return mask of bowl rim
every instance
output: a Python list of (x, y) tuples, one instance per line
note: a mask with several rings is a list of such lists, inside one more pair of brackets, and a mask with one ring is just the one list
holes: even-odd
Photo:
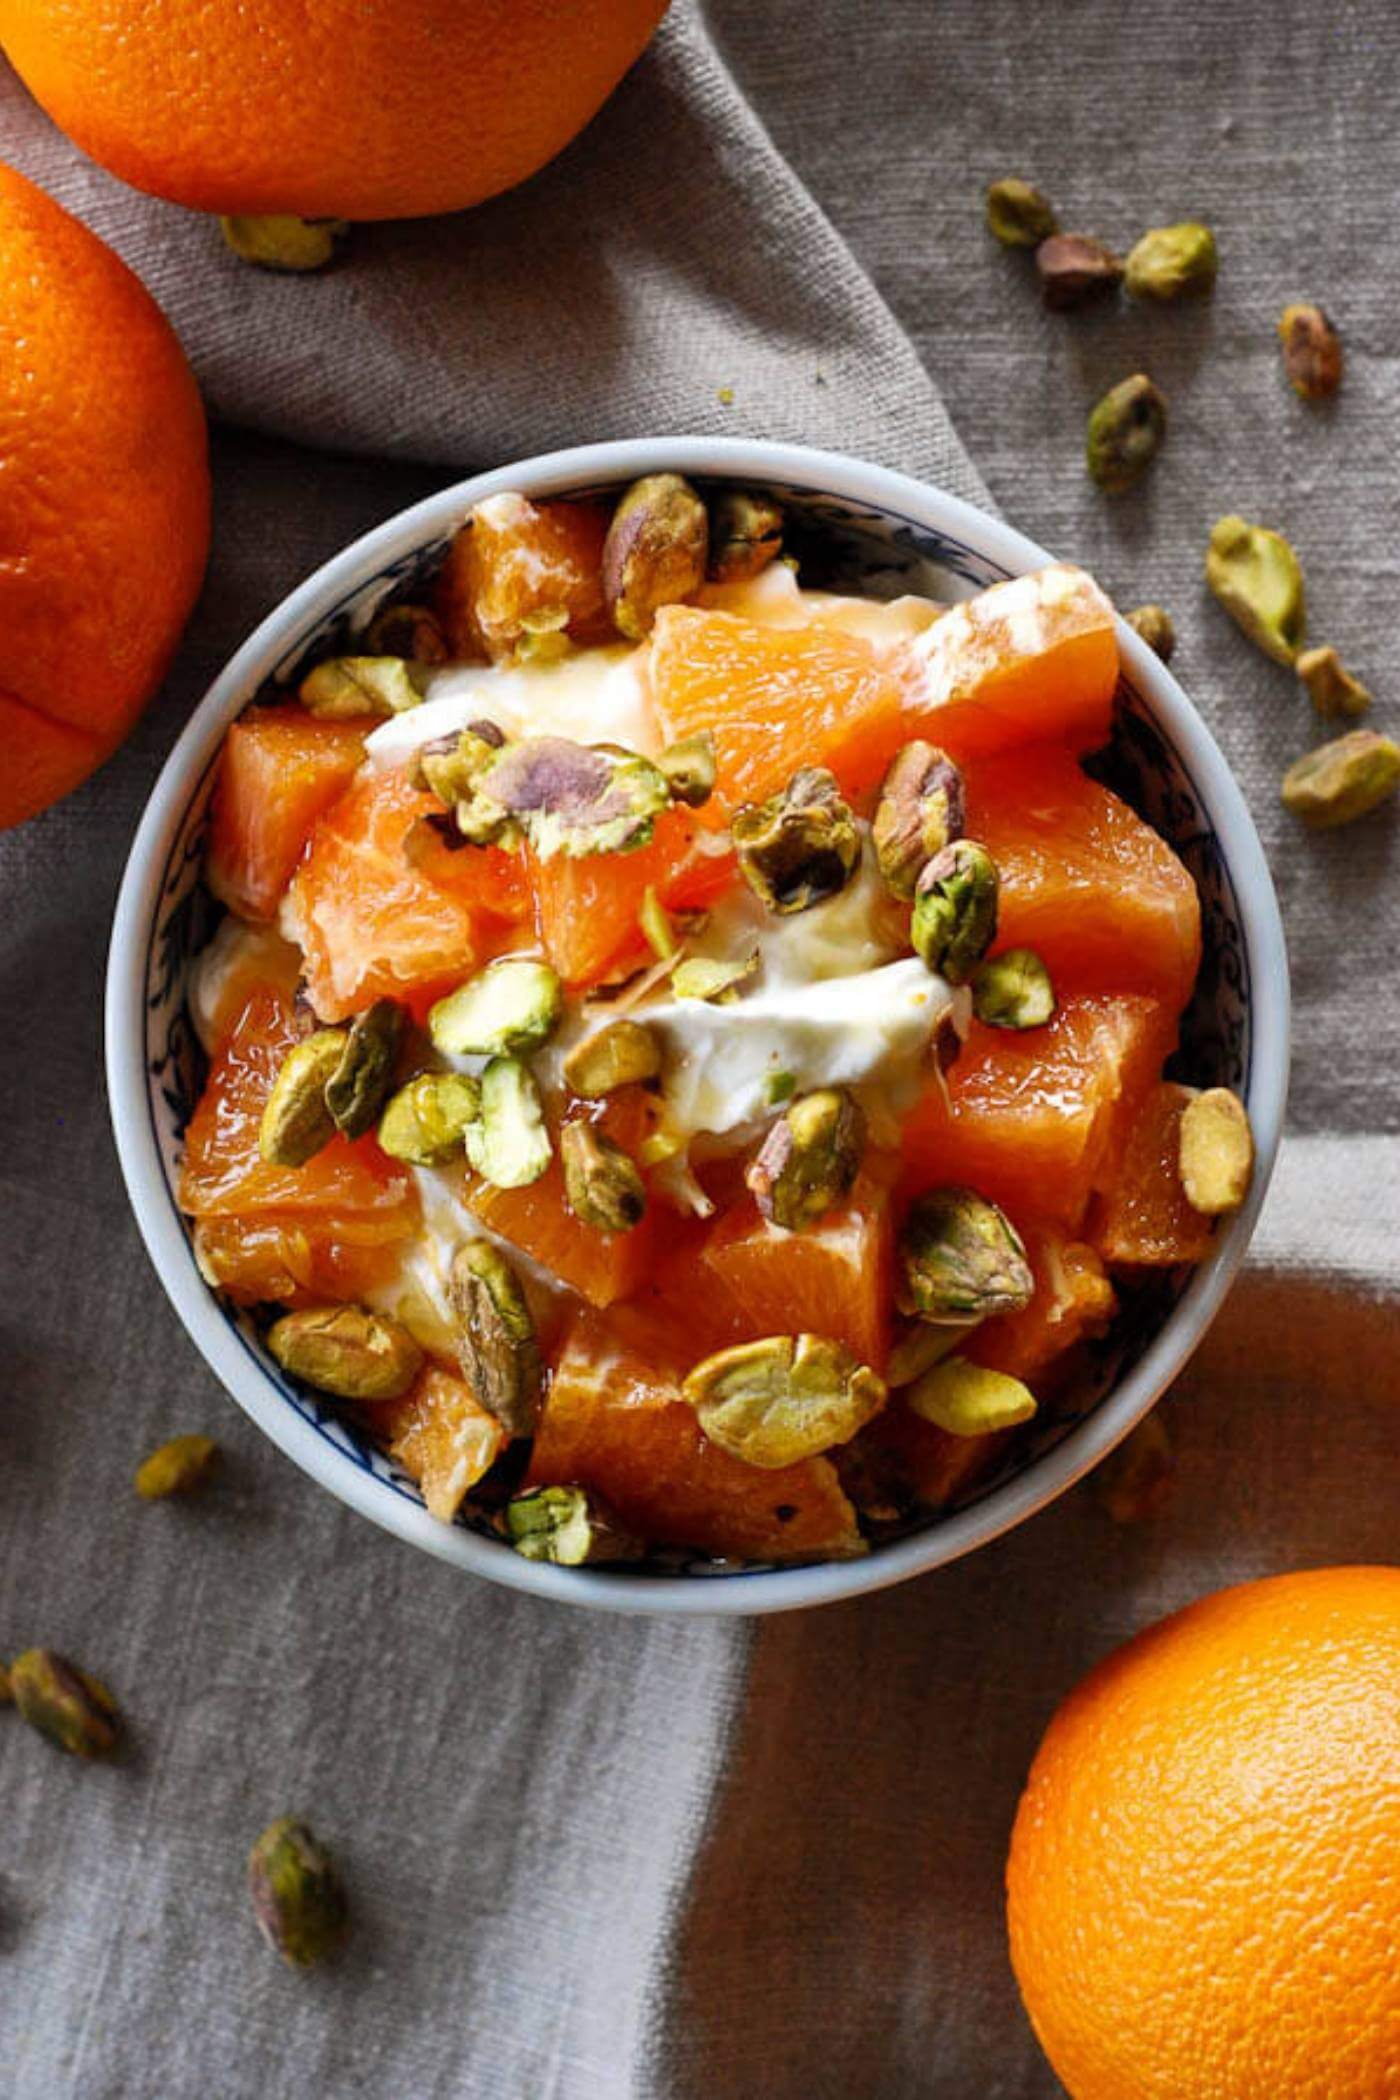
[(667, 469), (695, 476), (780, 483), (898, 515), (954, 535), (1015, 575), (1056, 559), (1020, 532), (938, 486), (851, 456), (766, 440), (660, 437), (596, 442), (516, 461), (452, 484), (389, 518), (328, 559), (263, 618), (206, 690), (161, 768), (130, 848), (114, 914), (105, 993), (106, 1077), (115, 1143), (133, 1212), (155, 1271), (195, 1348), (245, 1413), (312, 1479), (395, 1536), (461, 1568), (535, 1596), (624, 1612), (746, 1617), (816, 1605), (875, 1591), (946, 1564), (1018, 1525), (1062, 1494), (1103, 1458), (1150, 1410), (1199, 1345), (1239, 1271), (1267, 1190), (1281, 1132), (1288, 1078), (1290, 992), (1282, 924), (1267, 861), (1241, 790), (1204, 722), (1173, 676), (1120, 617), (1117, 640), (1133, 686), (1188, 767), (1213, 822), (1238, 902), (1251, 991), (1251, 1114), (1258, 1162), (1251, 1191), (1137, 1363), (1061, 1441), (969, 1508), (859, 1558), (737, 1575), (636, 1574), (621, 1582), (600, 1573), (532, 1563), (464, 1527), (445, 1525), (343, 1456), (288, 1403), (229, 1325), (197, 1267), (168, 1190), (150, 1117), (145, 1040), (146, 972), (150, 918), (190, 799), (233, 716), (314, 622), (403, 556), (434, 540), (490, 495), (516, 490), (536, 499)]

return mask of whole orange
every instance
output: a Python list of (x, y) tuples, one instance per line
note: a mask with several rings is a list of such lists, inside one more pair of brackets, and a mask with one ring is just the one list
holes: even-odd
[(195, 382), (174, 333), (138, 280), (93, 234), (13, 170), (0, 163), (0, 744), (0, 829), (17, 823), (66, 794), (103, 761), (123, 738), (160, 681), (200, 585), (208, 548), (210, 502), (205, 421)]
[(188, 206), (228, 214), (290, 213), (368, 221), (458, 210), (511, 187), (541, 168), (584, 127), (643, 49), (665, 10), (666, 0), (0, 0), (0, 44), (43, 108), (87, 152), (129, 183)]
[(1227, 1589), (1172, 1616), (1111, 1655), (1064, 1702), (1041, 1743), (1017, 1816), (1008, 1869), (1010, 1952), (1036, 2035), (1074, 2100), (1395, 2100), (1400, 2094), (1400, 1568), (1324, 1568)]

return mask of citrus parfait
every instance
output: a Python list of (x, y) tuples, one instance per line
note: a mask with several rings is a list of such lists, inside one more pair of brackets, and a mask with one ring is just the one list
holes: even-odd
[(686, 1553), (733, 1565), (849, 1556), (973, 1491), (1031, 1419), (1071, 1404), (1090, 1358), (1144, 1278), (1206, 1255), (1216, 1219), (1244, 1200), (1252, 1150), (1241, 1104), (1163, 1078), (1201, 957), (1194, 882), (1164, 840), (1080, 763), (1108, 739), (1119, 664), (1112, 608), (1085, 572), (1054, 564), (946, 608), (911, 595), (883, 603), (803, 588), (771, 499), (658, 474), (606, 504), (492, 496), (469, 516), (420, 602), (384, 602), (350, 645), (249, 707), (227, 732), (212, 793), (205, 876), (227, 912), (195, 969), (192, 1004), (211, 1070), (186, 1134), (180, 1193), (206, 1280), (263, 1321), (271, 1355), (395, 1457), (436, 1517), (492, 1529), (524, 1556), (571, 1565)]

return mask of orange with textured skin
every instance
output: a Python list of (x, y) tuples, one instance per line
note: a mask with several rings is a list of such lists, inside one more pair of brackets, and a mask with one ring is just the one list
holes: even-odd
[(514, 492), (484, 499), (453, 539), (438, 587), (439, 604), (453, 656), (509, 658), (527, 632), (527, 623), (566, 614), (562, 625), (575, 642), (617, 640), (605, 611), (601, 574), (602, 553), (610, 519), (610, 509), (594, 502), (534, 502)]
[(707, 1441), (675, 1384), (613, 1338), (601, 1322), (584, 1318), (572, 1328), (556, 1365), (532, 1453), (528, 1477), (530, 1484), (579, 1484), (592, 1488), (609, 1502), (626, 1528), (644, 1540), (688, 1546), (725, 1557), (767, 1559), (849, 1556), (864, 1550), (852, 1509), (825, 1458), (769, 1472), (746, 1465)]
[(0, 828), (17, 824), (67, 794), (113, 753), (159, 685), (200, 586), (209, 542), (209, 482), (204, 418), (195, 383), (173, 332), (136, 277), (80, 223), (12, 170), (0, 163), (0, 705), (5, 764), (0, 779)]
[(891, 1294), (891, 1240), (887, 1198), (882, 1190), (864, 1179), (853, 1192), (851, 1203), (801, 1232), (789, 1232), (766, 1222), (748, 1198), (721, 1216), (700, 1257), (737, 1305), (752, 1338), (775, 1333), (814, 1332), (843, 1343), (863, 1362), (882, 1370), (887, 1353)]
[(664, 11), (664, 0), (258, 0), (125, 0), (0, 0), (0, 43), (36, 98), (82, 149), (132, 185), (196, 209), (229, 213), (283, 213), (367, 220), (454, 212), (518, 184), (556, 155), (586, 124), (641, 52)]
[(1316, 1569), (1243, 1585), (1206, 1598), (1143, 1633), (1100, 1663), (1058, 1710), (1037, 1753), (1015, 1823), (1008, 1867), (1010, 1951), (1032, 2025), (1073, 2100), (1388, 2100), (1400, 2087), (1400, 1568), (1375, 1566)]
[(1030, 1225), (1024, 1238), (1036, 1286), (1031, 1301), (1021, 1312), (994, 1317), (975, 1330), (960, 1353), (982, 1365), (1021, 1379), (1032, 1386), (1071, 1348), (1104, 1332), (1116, 1308), (1115, 1294), (1098, 1253), (1091, 1245), (1067, 1239), (1057, 1231)]
[(651, 843), (633, 852), (571, 858), (561, 854), (544, 861), (528, 860), (540, 939), (551, 962), (570, 989), (584, 988), (654, 960), (641, 928), (640, 914), (648, 888), (653, 888), (665, 909), (678, 913), (702, 909), (713, 903), (736, 879), (736, 859), (730, 850), (715, 851), (715, 834), (703, 832), (690, 811), (669, 808), (657, 818)]
[(1092, 1226), (1092, 1239), (1105, 1260), (1115, 1265), (1160, 1267), (1201, 1261), (1209, 1251), (1213, 1240), (1213, 1221), (1192, 1209), (1182, 1187), (1178, 1165), (1180, 1118), (1193, 1090), (1164, 1081), (1148, 1092), (1134, 1117), (1119, 1164), (1110, 1181)]
[(1098, 988), (1152, 991), (1178, 1011), (1191, 995), (1201, 955), (1200, 906), (1194, 882), (1171, 848), (1118, 797), (1088, 777), (1069, 754), (1049, 745), (974, 764), (966, 771), (967, 834), (987, 845), (1002, 877), (996, 950), (1027, 945), (1040, 953), (1058, 989)]
[(905, 1191), (946, 1183), (967, 1183), (1010, 1209), (1013, 1215), (1077, 1222), (1116, 1143), (1121, 1117), (1155, 1078), (1175, 1041), (1176, 1020), (1161, 1002), (1141, 995), (1070, 994), (1047, 1026), (1024, 1031), (991, 1028), (976, 1022), (944, 1085), (934, 1080), (901, 1128)]
[(316, 719), (298, 704), (253, 707), (229, 728), (221, 751), (211, 805), (206, 877), (213, 892), (244, 918), (272, 920), (317, 820), (350, 785), (362, 759), (367, 724)]

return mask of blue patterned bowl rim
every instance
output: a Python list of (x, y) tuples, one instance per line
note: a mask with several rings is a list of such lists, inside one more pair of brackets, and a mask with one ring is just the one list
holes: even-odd
[(164, 766), (136, 834), (116, 906), (106, 988), (106, 1071), (116, 1144), (135, 1215), (158, 1276), (198, 1350), (247, 1414), (314, 1479), (395, 1535), (460, 1567), (537, 1595), (624, 1611), (749, 1614), (805, 1607), (885, 1586), (949, 1562), (1025, 1520), (1089, 1471), (1146, 1414), (1200, 1342), (1238, 1272), (1264, 1198), (1280, 1135), (1287, 1088), (1289, 1005), (1286, 953), (1275, 895), (1257, 833), (1225, 759), (1174, 677), (1121, 621), (1125, 716), (1141, 782), (1169, 774), (1178, 803), (1165, 826), (1190, 859), (1231, 952), (1216, 997), (1214, 1070), (1246, 1094), (1259, 1160), (1251, 1195), (1120, 1377), (1054, 1442), (963, 1507), (854, 1561), (756, 1570), (612, 1574), (527, 1564), (493, 1538), (433, 1520), (397, 1470), (281, 1377), (246, 1318), (232, 1314), (200, 1276), (173, 1191), (179, 1092), (168, 1083), (190, 938), (181, 920), (193, 890), (206, 789), (225, 727), (267, 680), (334, 634), (430, 558), (478, 501), (510, 489), (538, 498), (609, 488), (666, 468), (698, 478), (764, 485), (789, 496), (857, 571), (889, 589), (932, 584), (951, 597), (1052, 560), (1038, 545), (957, 497), (893, 471), (841, 455), (758, 441), (665, 437), (584, 446), (509, 465), (445, 489), (376, 528), (325, 564), (264, 620), (207, 691)]

